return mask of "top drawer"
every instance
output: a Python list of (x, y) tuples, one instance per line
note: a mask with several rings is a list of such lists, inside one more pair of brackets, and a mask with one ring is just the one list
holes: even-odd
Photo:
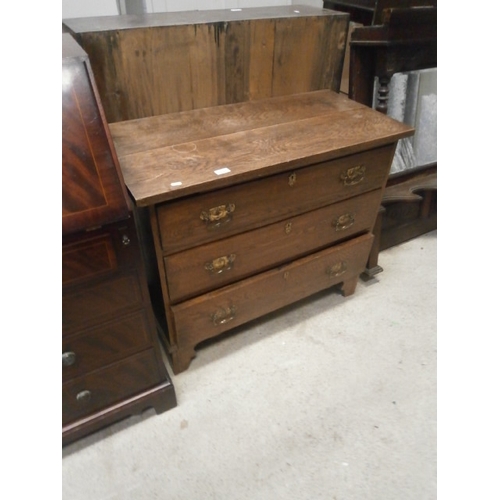
[(157, 207), (157, 213), (161, 245), (164, 253), (169, 254), (261, 226), (384, 186), (386, 181), (393, 155), (394, 145), (385, 147), (345, 157), (239, 185), (162, 204)]

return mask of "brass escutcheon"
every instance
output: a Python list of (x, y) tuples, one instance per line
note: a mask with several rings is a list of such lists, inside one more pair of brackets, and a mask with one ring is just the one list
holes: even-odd
[(289, 186), (293, 186), (296, 182), (297, 177), (296, 173), (293, 173), (289, 175), (288, 182)]
[(236, 314), (236, 308), (233, 306), (229, 306), (231, 307), (219, 308), (218, 310), (211, 314), (212, 323), (216, 326), (226, 323), (234, 319)]
[(202, 211), (200, 215), (200, 219), (206, 223), (208, 229), (217, 228), (231, 221), (232, 217), (231, 215), (235, 210), (235, 204), (230, 203), (226, 205), (222, 205), (215, 207), (211, 208), (207, 211)]
[(292, 224), (293, 223), (289, 222), (285, 224), (285, 232), (286, 234), (290, 234), (290, 233), (292, 229)]
[(333, 222), (333, 226), (334, 226), (336, 231), (341, 231), (345, 230), (349, 228), (353, 225), (355, 220), (355, 215), (353, 214), (347, 213), (340, 216)]
[(341, 275), (346, 272), (347, 268), (347, 265), (345, 261), (341, 261), (329, 267), (328, 267), (326, 271), (326, 274), (331, 277), (337, 277)]
[(219, 274), (225, 271), (228, 271), (232, 269), (236, 256), (234, 253), (229, 255), (223, 256), (217, 258), (212, 261), (205, 264), (205, 269), (209, 272), (213, 274)]
[(365, 177), (366, 167), (363, 165), (360, 165), (349, 168), (341, 174), (341, 179), (345, 186), (349, 186), (357, 184), (363, 181)]

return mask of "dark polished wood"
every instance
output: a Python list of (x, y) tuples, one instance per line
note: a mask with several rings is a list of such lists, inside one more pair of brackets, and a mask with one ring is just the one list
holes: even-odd
[(383, 24), (383, 18), (387, 9), (398, 8), (423, 7), (432, 6), (437, 8), (437, 0), (324, 0), (323, 3), (324, 8), (349, 13), (351, 22), (362, 24), (366, 26)]
[(62, 233), (66, 234), (87, 229), (98, 220), (100, 225), (113, 222), (127, 217), (129, 211), (121, 172), (117, 167), (117, 161), (114, 149), (110, 144), (108, 127), (103, 115), (88, 57), (78, 44), (68, 35), (63, 35), (62, 56), (62, 105), (63, 111), (62, 146)]
[(65, 445), (118, 420), (152, 407), (159, 412), (176, 406), (175, 392), (163, 362), (134, 220), (114, 148), (96, 89), (88, 57), (69, 34), (63, 34), (62, 81), (62, 173), (63, 203), (62, 268), (62, 441)]
[(64, 20), (64, 25), (76, 38), (89, 55), (108, 121), (115, 122), (264, 98), (322, 89), (339, 90), (347, 33), (348, 15), (306, 6), (281, 6), (277, 7), (245, 8), (240, 11), (224, 10), (181, 12), (71, 19)]
[[(112, 124), (110, 128), (127, 184), (139, 211), (147, 210), (149, 217), (142, 230), (156, 253), (150, 256), (151, 288), (158, 319), (175, 374), (187, 369), (198, 343), (328, 287), (338, 286), (346, 296), (354, 292), (359, 275), (363, 271), (373, 240), (372, 232), (397, 141), (413, 134), (413, 129), (330, 90), (323, 90)], [(199, 123), (207, 124), (198, 136)]]
[[(365, 25), (354, 29), (351, 34), (349, 60), (349, 98), (369, 106), (374, 104), (377, 110), (386, 115), (390, 80), (395, 73), (437, 67), (437, 0), (350, 0), (330, 1), (324, 0), (324, 7), (351, 13), (351, 20)], [(375, 229), (375, 241), (364, 276), (370, 278), (382, 270), (378, 263), (378, 253), (382, 250), (437, 228), (437, 162), (390, 176)], [(373, 102), (375, 77), (379, 78), (379, 87), (375, 102)], [(412, 196), (399, 196), (397, 202), (394, 197), (403, 192), (401, 185)], [(422, 175), (428, 176), (428, 181), (422, 185)]]
[(351, 49), (349, 94), (350, 98), (366, 105), (372, 106), (374, 82), (376, 76), (380, 79), (380, 88), (375, 108), (383, 113), (387, 113), (388, 85), (394, 73), (437, 67), (437, 8), (427, 7), (406, 9), (396, 8), (388, 10), (383, 20), (384, 24), (376, 26), (356, 28), (351, 35)]

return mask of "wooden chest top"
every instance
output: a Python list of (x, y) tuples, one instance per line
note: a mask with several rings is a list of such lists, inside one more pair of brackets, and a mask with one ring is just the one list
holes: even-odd
[(127, 187), (138, 206), (146, 206), (196, 193), (205, 192), (292, 169), (348, 155), (393, 143), (399, 139), (413, 135), (414, 129), (330, 90), (311, 92), (194, 110), (109, 124)]
[(174, 12), (166, 12), (112, 16), (102, 16), (82, 18), (65, 19), (64, 23), (76, 34), (94, 32), (131, 29), (214, 23), (225, 23), (235, 21), (240, 21), (269, 19), (309, 17), (314, 16), (318, 17), (347, 16), (345, 13), (303, 5), (277, 6), (251, 8), (217, 9)]

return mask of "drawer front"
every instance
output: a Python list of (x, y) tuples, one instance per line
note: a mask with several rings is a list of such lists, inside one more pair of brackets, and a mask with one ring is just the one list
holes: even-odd
[(91, 232), (86, 237), (76, 236), (64, 238), (62, 249), (62, 286), (69, 286), (78, 285), (93, 279), (99, 279), (114, 272), (119, 268), (134, 266), (139, 255), (136, 231), (132, 219), (128, 219), (121, 222)]
[(151, 345), (151, 341), (149, 332), (150, 326), (145, 311), (141, 311), (125, 316), (117, 320), (108, 322), (74, 336), (64, 338), (62, 344), (62, 378), (64, 382), (110, 364), (147, 348)]
[(94, 372), (86, 376), (78, 378), (62, 385), (62, 421), (63, 425), (125, 399), (152, 387), (161, 382), (161, 376), (154, 351), (150, 349), (111, 366)]
[(172, 310), (176, 327), (178, 345), (189, 347), (204, 340), (310, 295), (316, 292), (357, 276), (364, 270), (373, 240), (372, 234), (367, 234), (280, 267), (266, 272), (174, 306)]
[(71, 245), (63, 246), (62, 255), (62, 284), (65, 285), (76, 283), (86, 279), (97, 277), (105, 273), (111, 272), (117, 269), (117, 259), (112, 240), (110, 235), (104, 235)]
[(236, 186), (159, 205), (157, 209), (160, 243), (164, 253), (169, 254), (274, 222), (385, 186), (393, 154), (393, 145), (366, 152), (341, 158)]
[(347, 237), (371, 230), (377, 214), (382, 192), (377, 190), (362, 195), (254, 230), (168, 256), (164, 259), (170, 299), (174, 303), (217, 288), (328, 246)]
[(63, 292), (62, 303), (63, 335), (74, 333), (78, 330), (95, 325), (100, 322), (117, 317), (131, 312), (131, 309), (142, 307), (143, 299), (143, 292), (137, 271), (133, 270), (127, 273), (69, 292)]

